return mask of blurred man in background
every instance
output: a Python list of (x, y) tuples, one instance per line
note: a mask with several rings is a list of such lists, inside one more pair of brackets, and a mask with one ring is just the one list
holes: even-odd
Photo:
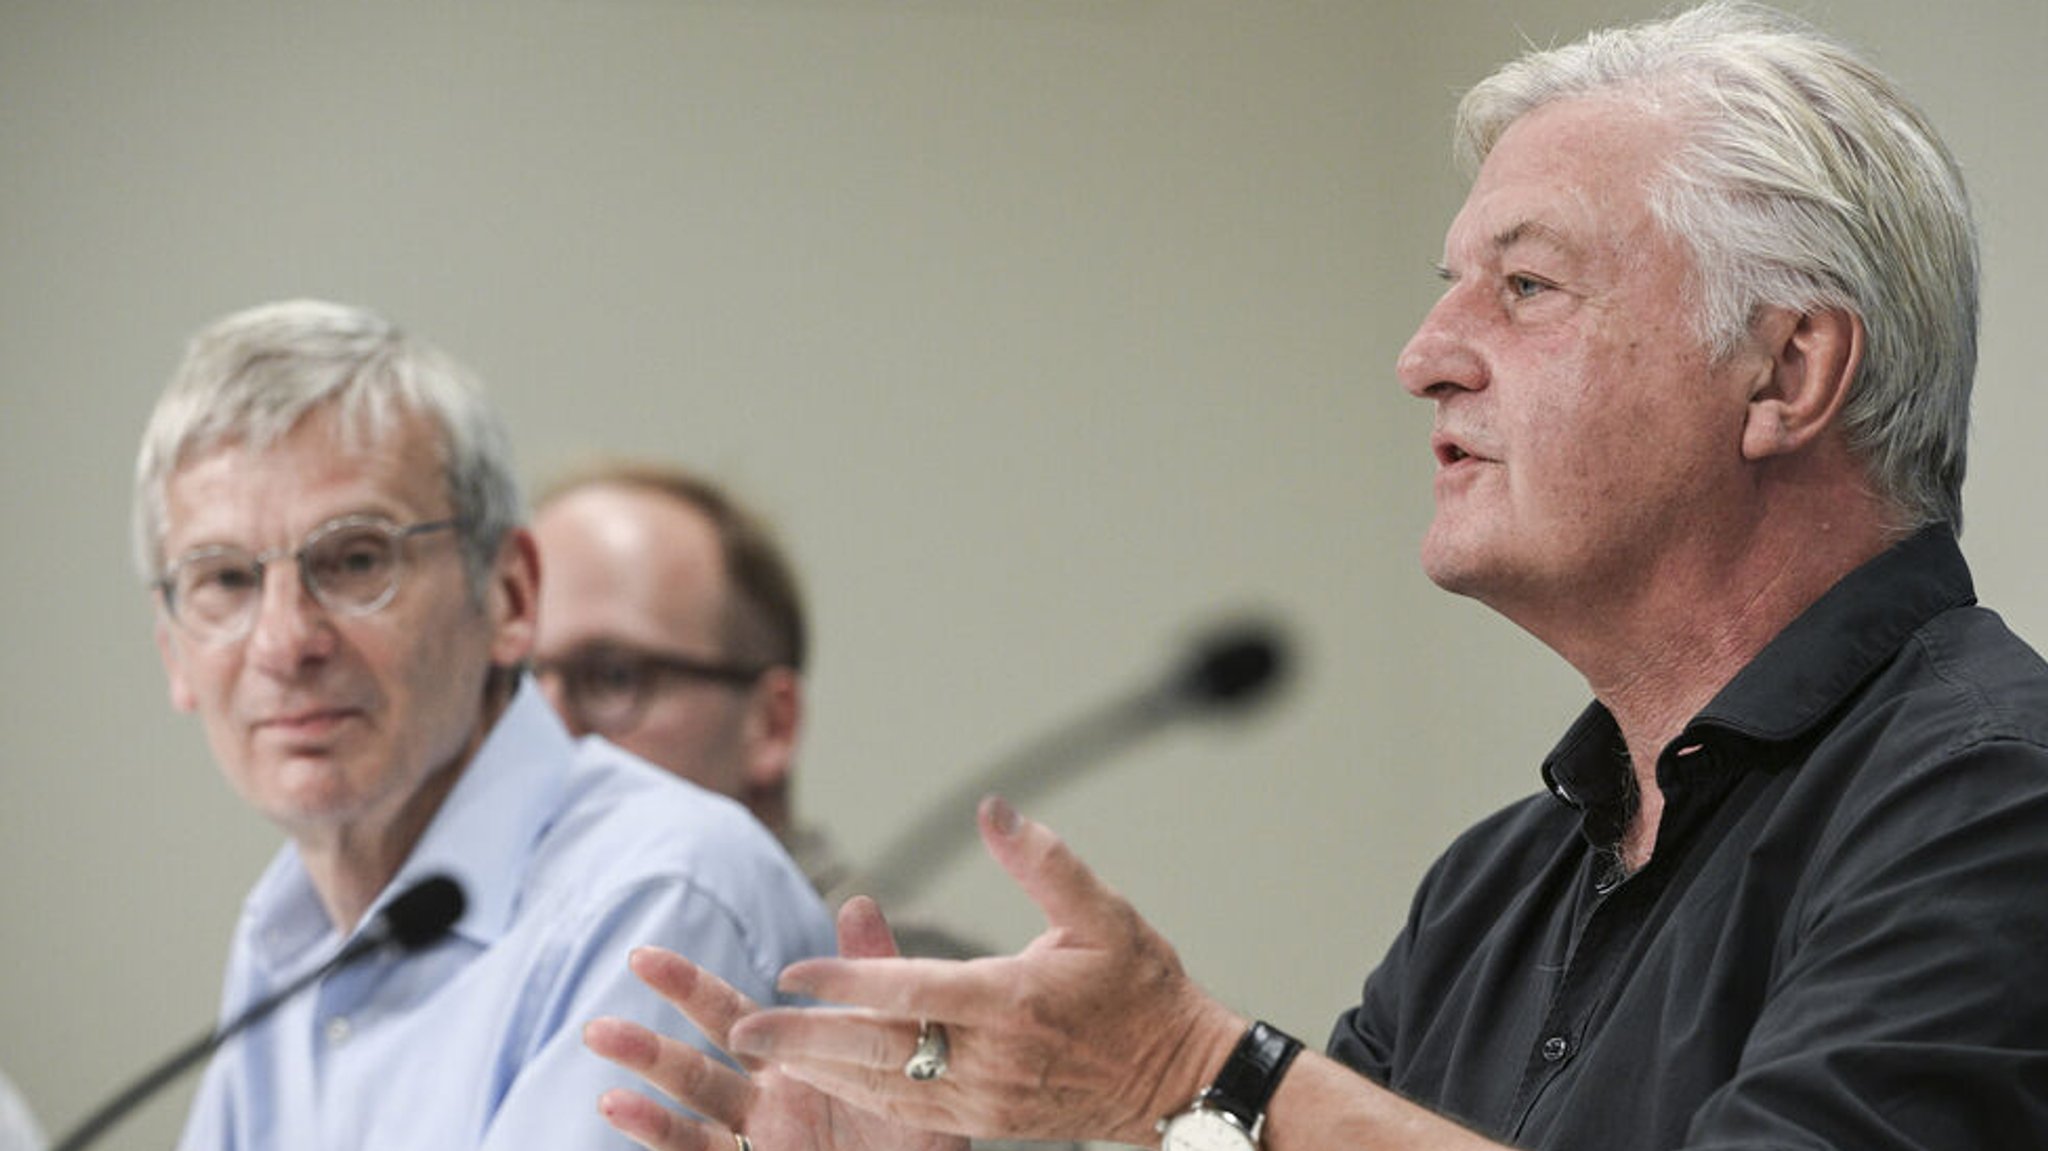
[[(620, 463), (586, 469), (548, 488), (532, 517), (543, 573), (534, 667), (538, 680), (572, 732), (596, 734), (691, 782), (741, 801), (780, 839), (821, 893), (834, 898), (855, 878), (821, 829), (794, 816), (793, 777), (805, 713), (805, 674), (809, 635), (800, 582), (783, 547), (763, 519), (717, 483), (682, 468), (648, 463)], [(943, 927), (913, 920), (898, 924), (899, 943), (910, 954), (961, 958), (982, 950)]]

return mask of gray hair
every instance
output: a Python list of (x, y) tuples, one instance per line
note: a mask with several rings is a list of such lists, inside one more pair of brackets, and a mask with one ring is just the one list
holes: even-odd
[(1763, 308), (1844, 309), (1863, 319), (1867, 352), (1843, 410), (1845, 428), (1877, 491), (1898, 509), (1900, 531), (1939, 521), (1961, 528), (1970, 395), (1977, 353), (1978, 247), (1960, 168), (1923, 113), (1857, 54), (1790, 16), (1745, 3), (1710, 3), (1659, 21), (1600, 32), (1567, 47), (1532, 52), (1502, 68), (1467, 94), (1459, 107), (1456, 143), (1460, 161), (1473, 171), (1514, 121), (1546, 103), (1589, 96), (1622, 97), (1670, 120), (1683, 139), (1649, 200), (1654, 217), (1694, 256), (1695, 334), (1717, 355), (1733, 352)]
[(146, 582), (163, 573), (168, 483), (178, 468), (198, 454), (230, 441), (260, 451), (284, 437), (310, 413), (330, 407), (337, 413), (339, 433), (350, 448), (392, 434), (405, 415), (425, 414), (439, 423), (445, 482), (461, 531), (464, 564), (473, 594), (481, 598), (501, 542), (520, 519), (522, 504), (507, 435), (473, 375), (453, 359), (365, 309), (318, 301), (296, 300), (262, 305), (224, 317), (194, 336), (144, 431), (136, 466), (132, 526), (135, 563)]

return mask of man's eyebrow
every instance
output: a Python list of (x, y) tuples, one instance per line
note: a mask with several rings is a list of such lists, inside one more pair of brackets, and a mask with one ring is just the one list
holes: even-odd
[(1575, 251), (1576, 247), (1564, 232), (1549, 224), (1533, 219), (1523, 219), (1511, 224), (1495, 234), (1492, 241), (1492, 248), (1497, 254), (1521, 243), (1530, 241), (1542, 243), (1565, 252)]
[[(1488, 256), (1497, 257), (1519, 244), (1531, 242), (1545, 245), (1561, 253), (1570, 254), (1580, 250), (1566, 233), (1553, 225), (1534, 219), (1525, 218), (1511, 223), (1494, 234), (1487, 245)], [(1455, 282), (1460, 274), (1453, 268), (1449, 253), (1444, 258), (1433, 262), (1431, 269), (1438, 279), (1448, 282)]]

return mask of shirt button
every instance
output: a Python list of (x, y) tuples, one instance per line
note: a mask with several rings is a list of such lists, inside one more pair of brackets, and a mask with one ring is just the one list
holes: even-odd
[(1569, 1049), (1569, 1042), (1565, 1036), (1552, 1036), (1544, 1040), (1541, 1049), (1541, 1056), (1545, 1062), (1555, 1063), (1564, 1058)]
[(336, 1016), (328, 1021), (325, 1026), (325, 1035), (328, 1042), (331, 1046), (339, 1046), (345, 1043), (350, 1037), (352, 1033), (352, 1026), (348, 1018), (344, 1016)]

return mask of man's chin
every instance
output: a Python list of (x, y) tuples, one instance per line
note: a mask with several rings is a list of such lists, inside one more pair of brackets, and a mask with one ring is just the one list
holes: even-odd
[(344, 766), (328, 756), (294, 756), (260, 766), (255, 783), (242, 790), (251, 805), (288, 833), (334, 826), (346, 821), (358, 803)]
[(1493, 565), (1486, 562), (1487, 557), (1468, 542), (1451, 538), (1432, 529), (1422, 545), (1421, 562), (1425, 576), (1440, 589), (1458, 595), (1482, 599)]
[(345, 827), (349, 822), (354, 809), (353, 805), (335, 801), (313, 802), (295, 799), (291, 800), (274, 800), (263, 806), (264, 814), (278, 828), (295, 839)]

